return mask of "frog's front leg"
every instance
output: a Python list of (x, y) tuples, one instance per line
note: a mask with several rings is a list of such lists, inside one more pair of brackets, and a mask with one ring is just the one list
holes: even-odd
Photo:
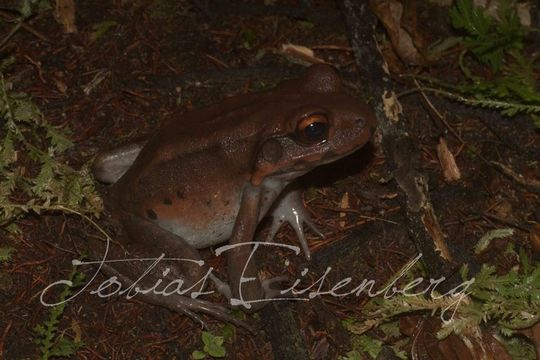
[[(193, 295), (204, 290), (204, 284), (207, 278), (212, 279), (211, 269), (205, 265), (198, 251), (180, 237), (164, 229), (148, 220), (126, 212), (120, 211), (119, 218), (128, 236), (128, 241), (121, 249), (118, 245), (111, 247), (108, 257), (116, 260), (129, 258), (129, 261), (115, 261), (112, 266), (105, 262), (102, 268), (103, 272), (110, 277), (114, 276), (121, 282), (123, 288), (133, 287), (137, 297), (147, 302), (168, 308), (174, 311), (190, 316), (204, 325), (204, 321), (196, 313), (205, 313), (217, 318), (252, 330), (248, 325), (228, 314), (227, 309), (220, 305), (196, 298)], [(163, 256), (166, 258), (158, 262), (148, 273), (150, 266), (154, 260)], [(192, 293), (185, 296), (181, 293), (188, 290)], [(93, 257), (96, 249), (92, 249)]]
[(272, 226), (266, 241), (269, 242), (273, 240), (278, 231), (285, 222), (288, 222), (292, 227), (297, 235), (307, 260), (311, 259), (310, 249), (304, 234), (303, 225), (304, 223), (315, 233), (320, 237), (324, 239), (324, 234), (316, 227), (304, 205), (302, 200), (301, 191), (297, 189), (286, 189), (276, 201), (275, 204), (270, 211), (270, 215), (272, 218)]
[(287, 277), (278, 277), (267, 280), (261, 283), (258, 277), (258, 268), (255, 264), (252, 258), (253, 252), (253, 246), (243, 244), (252, 242), (259, 220), (259, 216), (261, 209), (261, 200), (263, 192), (262, 187), (253, 185), (248, 183), (243, 190), (240, 207), (229, 243), (228, 258), (228, 268), (232, 294), (239, 304), (244, 306), (247, 311), (255, 311), (264, 306), (264, 300), (274, 297), (280, 292), (271, 288), (272, 283), (284, 281)]

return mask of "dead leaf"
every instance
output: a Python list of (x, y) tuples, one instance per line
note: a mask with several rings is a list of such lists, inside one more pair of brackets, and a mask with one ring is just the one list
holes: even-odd
[(397, 123), (399, 120), (399, 115), (402, 114), (403, 110), (402, 106), (394, 92), (388, 93), (386, 90), (383, 95), (383, 104), (384, 108), (385, 116), (392, 121)]
[(314, 52), (309, 48), (304, 46), (292, 44), (283, 44), (281, 48), (281, 53), (287, 57), (290, 61), (299, 63), (303, 65), (309, 65), (317, 63), (325, 63), (325, 61), (315, 56)]
[(498, 2), (497, 1), (489, 0), (473, 0), (473, 3), (475, 7), (479, 7), (484, 9), (485, 13), (490, 16), (495, 17), (497, 13), (498, 6)]
[[(340, 208), (345, 209), (349, 209), (350, 207), (349, 193), (347, 192), (345, 192), (340, 202)], [(339, 215), (340, 218), (345, 219), (346, 217), (347, 214), (344, 212), (340, 212)], [(340, 227), (345, 227), (346, 223), (346, 221), (344, 220), (340, 221), (339, 222)]]
[(390, 39), (393, 49), (402, 61), (409, 65), (419, 65), (425, 62), (423, 57), (414, 41), (413, 33), (408, 29), (403, 22), (404, 12), (404, 7), (402, 3), (396, 0), (370, 0), (370, 7), (371, 9), (379, 19), (385, 28)]
[(540, 356), (540, 322), (537, 322), (536, 324), (531, 327), (517, 330), (516, 333), (518, 333), (526, 337), (531, 341), (535, 348), (536, 354)]
[[(520, 21), (521, 25), (528, 27), (532, 26), (531, 25), (531, 8), (532, 2), (528, 1), (526, 2), (520, 2), (514, 4), (517, 15)], [(494, 18), (498, 18), (498, 10), (499, 4), (501, 0), (474, 0), (473, 3), (476, 7), (480, 7), (483, 8), (486, 14)]]
[(383, 61), (382, 67), (384, 72), (389, 75), (393, 73), (399, 74), (405, 71), (405, 68), (402, 62), (391, 46), (388, 46), (389, 42), (382, 42), (376, 44), (377, 48), (380, 53), (382, 57)]
[(443, 171), (443, 175), (446, 181), (450, 183), (459, 180), (461, 177), (460, 171), (457, 165), (453, 154), (449, 149), (445, 139), (442, 136), (437, 147), (437, 155), (441, 166)]
[(56, 19), (64, 28), (64, 32), (69, 34), (73, 33), (77, 33), (76, 20), (75, 15), (76, 9), (75, 5), (74, 0), (56, 0), (56, 5), (54, 14)]
[(74, 342), (81, 342), (82, 336), (82, 331), (80, 326), (78, 322), (72, 319), (71, 326), (74, 333)]
[(532, 245), (536, 252), (540, 253), (540, 224), (536, 224), (530, 229), (529, 234), (529, 239)]
[(400, 329), (404, 334), (413, 338), (413, 347), (411, 351), (413, 358), (422, 359), (453, 360), (476, 360), (487, 359), (510, 360), (512, 359), (502, 344), (486, 330), (478, 328), (470, 331), (466, 334), (457, 335), (453, 333), (443, 339), (438, 339), (436, 335), (441, 328), (441, 320), (435, 317), (427, 318), (416, 316), (405, 316), (400, 319)]
[(497, 217), (513, 221), (514, 219), (514, 213), (512, 205), (508, 200), (504, 199), (500, 201), (490, 210), (497, 216)]
[(67, 91), (68, 87), (65, 82), (57, 78), (54, 78), (54, 80), (57, 90), (63, 94), (65, 94)]
[(439, 6), (448, 6), (452, 5), (453, 1), (454, 0), (429, 0), (430, 3), (433, 3)]
[(525, 3), (520, 3), (516, 4), (516, 9), (517, 15), (520, 20), (521, 25), (525, 26), (526, 27), (531, 27), (532, 23), (531, 14), (531, 9), (532, 3), (530, 2), (523, 2)]
[(534, 344), (537, 356), (540, 356), (540, 322), (539, 322), (531, 328), (532, 336), (532, 340)]

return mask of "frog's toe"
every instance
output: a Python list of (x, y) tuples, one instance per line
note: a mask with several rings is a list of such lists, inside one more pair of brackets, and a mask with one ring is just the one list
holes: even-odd
[(305, 215), (303, 218), (303, 222), (318, 236), (322, 239), (326, 238), (325, 237), (325, 236), (318, 228), (314, 223), (311, 218), (311, 217), (305, 209), (304, 208)]
[(212, 281), (216, 287), (219, 293), (220, 293), (224, 296), (229, 300), (232, 298), (232, 291), (229, 285), (225, 282), (220, 279), (215, 275), (212, 272), (209, 276)]
[(313, 222), (310, 215), (303, 204), (299, 191), (292, 191), (282, 197), (272, 211), (272, 226), (266, 241), (271, 243), (281, 226), (286, 222), (290, 224), (296, 233), (303, 250), (307, 259), (310, 260), (311, 256), (308, 243), (305, 237), (303, 225), (304, 223), (315, 233), (320, 237), (324, 239), (324, 234), (319, 230)]
[[(280, 284), (289, 280), (289, 276), (278, 276), (261, 281), (261, 285), (264, 291), (266, 299), (270, 299), (275, 298), (280, 296), (283, 288)], [(279, 284), (278, 287), (274, 285)]]
[(280, 228), (285, 222), (289, 223), (296, 233), (301, 246), (308, 261), (311, 259), (311, 255), (308, 243), (305, 237), (303, 229), (302, 221), (297, 215), (293, 209), (289, 209), (290, 213), (285, 212), (277, 214), (278, 213), (273, 213), (272, 218), (272, 224), (270, 232), (266, 240), (268, 242), (272, 242)]
[(200, 313), (204, 313), (218, 319), (244, 328), (252, 333), (255, 333), (255, 329), (243, 321), (230, 314), (228, 309), (224, 306), (199, 299), (195, 299), (178, 295), (165, 297), (161, 296), (151, 298), (146, 300), (156, 305), (162, 306), (183, 314), (187, 315), (195, 321), (201, 324), (203, 328), (207, 329), (208, 327), (205, 322), (199, 314)]

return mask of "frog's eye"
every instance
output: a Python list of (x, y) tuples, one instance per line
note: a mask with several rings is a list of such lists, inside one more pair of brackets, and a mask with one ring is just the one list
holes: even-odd
[(303, 142), (309, 144), (314, 144), (323, 142), (327, 140), (328, 132), (329, 128), (329, 124), (328, 120), (326, 116), (322, 114), (312, 114), (300, 120), (297, 125), (296, 132), (299, 139)]

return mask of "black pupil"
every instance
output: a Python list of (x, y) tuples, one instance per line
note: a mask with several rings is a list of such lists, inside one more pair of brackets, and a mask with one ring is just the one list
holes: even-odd
[(304, 135), (309, 139), (314, 140), (318, 140), (325, 136), (327, 129), (327, 124), (322, 122), (313, 122), (304, 128)]

